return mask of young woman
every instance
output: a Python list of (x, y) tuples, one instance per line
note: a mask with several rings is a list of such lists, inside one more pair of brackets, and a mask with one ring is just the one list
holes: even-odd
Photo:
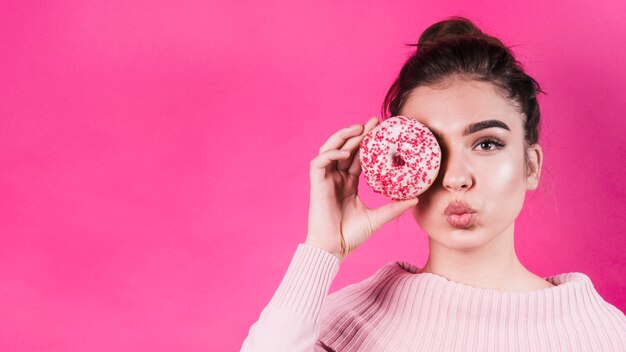
[[(435, 183), (417, 198), (391, 202), (377, 209), (368, 209), (358, 197), (357, 186), (361, 169), (358, 154), (359, 143), (378, 123), (377, 118), (336, 131), (322, 146), (310, 165), (311, 186), (308, 233), (305, 242), (299, 245), (280, 286), (243, 343), (243, 351), (626, 351), (626, 318), (622, 312), (602, 299), (587, 276), (576, 272), (542, 278), (527, 270), (517, 258), (514, 246), (514, 223), (522, 208), (526, 192), (537, 189), (542, 167), (542, 149), (538, 143), (539, 107), (535, 96), (541, 91), (536, 81), (525, 73), (510, 51), (497, 39), (483, 33), (468, 19), (456, 17), (431, 25), (420, 37), (415, 54), (409, 58), (386, 96), (382, 114), (387, 117), (401, 115), (417, 119), (435, 134), (442, 149), (442, 165)], [(388, 263), (367, 279), (328, 295), (328, 290), (343, 259), (381, 227), (408, 210), (429, 237), (429, 257), (423, 269), (404, 262)]]

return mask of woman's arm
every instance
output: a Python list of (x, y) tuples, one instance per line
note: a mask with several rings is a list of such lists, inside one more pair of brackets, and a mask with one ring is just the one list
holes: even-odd
[(417, 198), (400, 201), (395, 200), (378, 208), (369, 209), (358, 196), (359, 176), (362, 172), (358, 152), (360, 142), (379, 122), (373, 117), (364, 125), (359, 124), (341, 129), (333, 134), (320, 148), (319, 153), (310, 163), (310, 196), (307, 239), (305, 243), (299, 244), (288, 270), (273, 298), (262, 312), (259, 319), (251, 328), (241, 351), (325, 351), (322, 345), (315, 344), (319, 334), (319, 316), (330, 286), (343, 259), (381, 227), (417, 203)]
[(332, 254), (313, 245), (301, 243), (297, 248), (293, 258), (281, 283), (269, 303), (262, 311), (259, 320), (252, 325), (242, 347), (241, 352), (280, 351), (328, 351), (316, 342), (320, 332), (319, 317), (331, 284), (339, 269), (339, 259)]

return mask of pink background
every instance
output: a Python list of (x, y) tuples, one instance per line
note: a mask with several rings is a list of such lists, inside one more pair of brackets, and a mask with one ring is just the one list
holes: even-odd
[[(626, 311), (624, 189), (625, 65), (626, 1), (582, 1), (554, 4), (537, 0), (494, 6), (492, 1), (383, 2), (295, 1), (150, 1), (3, 1), (0, 20), (0, 351), (238, 351), (249, 329), (278, 286), (296, 248), (306, 237), (310, 160), (329, 135), (340, 128), (378, 115), (384, 95), (411, 49), (407, 47), (430, 24), (452, 15), (466, 16), (513, 47), (521, 62), (549, 94), (540, 98), (543, 118), (541, 141), (546, 158), (539, 190), (530, 194), (517, 224), (516, 240), (520, 259), (542, 277), (575, 270), (588, 274), (605, 300)], [(408, 214), (384, 227), (345, 261), (330, 292), (364, 279), (388, 261), (405, 260), (421, 266), (427, 257), (426, 238)], [(362, 195), (368, 205), (377, 206), (387, 202), (361, 183)]]

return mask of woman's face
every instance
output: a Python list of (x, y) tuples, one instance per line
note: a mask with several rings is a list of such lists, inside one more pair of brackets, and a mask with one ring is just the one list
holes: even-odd
[[(446, 88), (417, 87), (411, 93), (401, 110), (400, 115), (412, 117), (428, 127), (437, 137), (442, 150), (442, 162), (437, 178), (432, 186), (418, 197), (420, 201), (411, 211), (420, 226), (432, 240), (446, 247), (460, 250), (474, 248), (488, 243), (503, 233), (513, 234), (514, 221), (520, 212), (525, 198), (526, 191), (536, 189), (541, 169), (542, 155), (538, 144), (531, 147), (529, 158), (531, 165), (530, 174), (526, 176), (522, 120), (523, 116), (512, 103), (499, 94), (491, 83), (456, 79)], [(444, 214), (446, 207), (455, 200), (464, 202), (477, 211), (470, 224), (460, 227), (451, 225)], [(475, 123), (496, 119), (502, 127), (487, 124), (487, 128), (469, 128)], [(492, 137), (496, 142), (487, 139)]]

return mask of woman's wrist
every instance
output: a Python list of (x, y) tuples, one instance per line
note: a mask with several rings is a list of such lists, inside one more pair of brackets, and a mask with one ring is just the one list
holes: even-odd
[(308, 239), (303, 243), (314, 246), (323, 250), (333, 255), (341, 262), (342, 260), (340, 253), (334, 251), (327, 248), (323, 245), (314, 241)]

